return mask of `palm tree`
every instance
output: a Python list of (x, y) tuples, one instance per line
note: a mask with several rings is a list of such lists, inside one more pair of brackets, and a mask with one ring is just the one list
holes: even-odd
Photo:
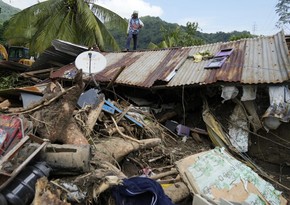
[(106, 23), (110, 23), (110, 26), (115, 25), (122, 29), (125, 33), (127, 22), (121, 17), (115, 13), (99, 5), (91, 3), (87, 0), (49, 0), (37, 4), (26, 9), (14, 15), (9, 22), (9, 23), (4, 35), (10, 44), (19, 44), (28, 46), (32, 51), (41, 53), (42, 52), (51, 45), (51, 41), (55, 39), (59, 39), (86, 46), (93, 46), (97, 45), (101, 50), (111, 49), (112, 50), (119, 50), (119, 46), (113, 37), (105, 27)]

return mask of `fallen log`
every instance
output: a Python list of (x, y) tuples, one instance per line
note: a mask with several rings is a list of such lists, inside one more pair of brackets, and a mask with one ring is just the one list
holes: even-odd
[(81, 130), (76, 123), (73, 118), (72, 118), (65, 130), (63, 135), (60, 140), (62, 142), (65, 144), (69, 144), (84, 145), (89, 144), (89, 143), (83, 132)]
[(98, 143), (94, 146), (95, 150), (95, 154), (94, 155), (93, 160), (102, 161), (106, 161), (112, 163), (118, 162), (122, 160), (123, 157), (134, 151), (141, 149), (153, 147), (158, 145), (161, 143), (161, 139), (157, 138), (140, 140), (138, 142), (130, 140), (117, 137), (113, 137), (108, 139), (107, 139)]
[(172, 170), (165, 172), (154, 175), (149, 178), (154, 179), (156, 179), (154, 180), (160, 179), (167, 176), (174, 175), (178, 174), (178, 171), (176, 169), (172, 169)]
[[(36, 130), (37, 134), (43, 138), (49, 139), (52, 143), (57, 142), (68, 144), (88, 144), (88, 142), (83, 133), (82, 133), (73, 119), (73, 114), (79, 97), (83, 90), (82, 75), (80, 71), (75, 77), (76, 85), (67, 90), (63, 90), (60, 84), (49, 84), (45, 90), (45, 93), (43, 97), (43, 105), (42, 109), (35, 110), (28, 116), (30, 116)], [(49, 104), (46, 103), (49, 102)]]
[(180, 182), (173, 184), (173, 185), (166, 188), (164, 188), (164, 191), (167, 196), (171, 199), (173, 203), (176, 203), (181, 201), (190, 195), (190, 191), (186, 185), (186, 184), (182, 182)]

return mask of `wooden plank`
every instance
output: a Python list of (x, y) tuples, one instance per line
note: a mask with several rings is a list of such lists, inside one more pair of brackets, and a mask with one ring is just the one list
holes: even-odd
[(91, 133), (93, 129), (100, 114), (102, 110), (102, 108), (104, 104), (104, 95), (99, 95), (99, 99), (100, 101), (98, 105), (92, 110), (91, 111), (88, 116), (87, 121), (86, 123), (88, 128), (90, 132), (90, 133), (87, 134), (90, 134)]
[[(0, 190), (4, 188), (13, 178), (17, 176), (17, 174), (21, 172), (21, 171), (40, 151), (42, 149), (50, 142), (47, 140), (44, 141), (43, 140), (41, 145), (28, 157), (15, 169), (14, 169), (12, 173), (9, 174), (10, 178), (9, 178), (0, 186)], [(30, 137), (26, 135), (24, 138), (22, 138), (20, 142), (11, 150), (1, 159), (0, 166), (4, 163), (10, 159), (10, 157), (14, 156), (15, 153), (19, 151), (19, 149), (23, 147), (25, 143), (27, 143), (30, 138)], [(0, 173), (3, 175), (4, 175), (4, 173)], [(7, 172), (5, 175), (7, 176)]]
[(0, 167), (2, 167), (3, 163), (9, 160), (23, 145), (24, 144), (30, 139), (30, 137), (26, 135), (25, 137), (20, 140), (18, 144), (5, 155), (1, 158), (0, 163)]

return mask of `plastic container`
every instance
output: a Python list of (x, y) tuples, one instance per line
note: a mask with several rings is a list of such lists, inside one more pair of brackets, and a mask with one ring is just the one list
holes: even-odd
[(33, 165), (29, 166), (28, 166), (21, 171), (4, 189), (2, 193), (5, 197), (9, 205), (26, 205), (31, 204), (35, 194), (35, 185), (38, 179), (45, 176), (49, 176), (51, 169), (46, 163), (47, 162), (39, 162)]

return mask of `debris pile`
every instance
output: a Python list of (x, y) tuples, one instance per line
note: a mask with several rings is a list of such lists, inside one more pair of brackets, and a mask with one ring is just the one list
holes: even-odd
[[(20, 73), (26, 79), (31, 78), (34, 84), (29, 86), (10, 89), (0, 91), (0, 147), (0, 204), (25, 205), (55, 204), (62, 205), (75, 204), (109, 205), (130, 204), (178, 204), (182, 205), (219, 204), (286, 204), (289, 199), (290, 188), (282, 183), (282, 177), (289, 181), (289, 175), (280, 173), (280, 179), (265, 172), (246, 153), (253, 153), (252, 144), (261, 134), (261, 128), (265, 127), (265, 132), (283, 126), (280, 120), (288, 122), (287, 112), (278, 112), (278, 108), (288, 109), (282, 98), (270, 97), (271, 105), (268, 109), (261, 103), (259, 109), (254, 110), (253, 101), (259, 102), (262, 98), (250, 98), (257, 91), (250, 87), (242, 87), (244, 91), (241, 97), (238, 88), (231, 86), (223, 86), (219, 93), (215, 87), (199, 91), (200, 95), (190, 96), (187, 101), (189, 109), (187, 119), (180, 117), (185, 115), (185, 104), (172, 104), (165, 102), (161, 105), (146, 104), (142, 107), (137, 96), (127, 95), (127, 99), (108, 88), (113, 84), (114, 79), (106, 86), (102, 86), (69, 63), (61, 69), (50, 70), (49, 78), (40, 71)], [(274, 88), (270, 88), (272, 95), (279, 93)], [(285, 139), (284, 147), (286, 151), (290, 146)], [(187, 94), (197, 93), (190, 89)], [(143, 97), (143, 105), (148, 98)], [(267, 110), (263, 118), (263, 114), (262, 110)], [(281, 161), (285, 163), (281, 152)], [(284, 87), (278, 89), (286, 92)], [(173, 91), (168, 97), (173, 97)], [(59, 78), (60, 74), (66, 78)], [(273, 147), (279, 142), (275, 141)]]

